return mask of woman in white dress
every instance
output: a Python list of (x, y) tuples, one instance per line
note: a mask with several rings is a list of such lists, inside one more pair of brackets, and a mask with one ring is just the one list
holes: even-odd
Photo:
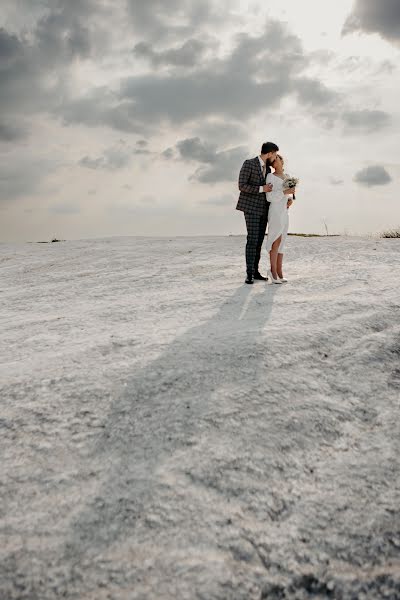
[(266, 246), (270, 256), (270, 270), (269, 275), (273, 284), (280, 284), (288, 281), (283, 276), (282, 266), (283, 264), (283, 253), (288, 230), (288, 209), (294, 200), (288, 198), (289, 195), (295, 194), (295, 188), (283, 189), (283, 182), (287, 176), (283, 170), (284, 160), (278, 153), (272, 165), (274, 169), (274, 173), (268, 173), (265, 183), (272, 183), (273, 187), (272, 191), (267, 193), (267, 199), (270, 203), (268, 215), (268, 230)]

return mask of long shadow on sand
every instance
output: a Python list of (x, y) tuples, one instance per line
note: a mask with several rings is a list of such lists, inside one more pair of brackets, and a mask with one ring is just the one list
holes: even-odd
[(76, 563), (102, 552), (112, 544), (134, 534), (136, 520), (152, 496), (155, 483), (154, 474), (158, 466), (176, 451), (189, 447), (203, 425), (202, 418), (221, 387), (247, 382), (251, 384), (259, 378), (261, 370), (265, 370), (265, 339), (262, 332), (271, 315), (275, 286), (256, 285), (252, 287), (242, 286), (227, 300), (210, 320), (189, 330), (175, 340), (159, 358), (132, 376), (123, 393), (113, 404), (107, 417), (104, 433), (93, 451), (93, 462), (102, 465), (101, 483), (95, 497), (88, 501), (81, 513), (77, 516), (69, 533), (63, 551), (63, 563)]

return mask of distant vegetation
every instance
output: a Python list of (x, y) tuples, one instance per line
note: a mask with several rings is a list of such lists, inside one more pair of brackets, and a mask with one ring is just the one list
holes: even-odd
[(385, 231), (381, 233), (381, 237), (384, 238), (400, 238), (400, 228), (396, 229), (394, 229)]
[[(329, 235), (323, 234), (315, 234), (295, 233), (289, 233), (287, 234), (291, 236), (308, 237), (338, 237), (341, 235), (339, 234), (327, 234)], [(245, 236), (245, 234), (229, 234), (229, 237), (241, 237)]]
[(288, 235), (304, 237), (337, 237), (340, 235), (338, 234), (313, 234), (295, 233), (288, 233)]

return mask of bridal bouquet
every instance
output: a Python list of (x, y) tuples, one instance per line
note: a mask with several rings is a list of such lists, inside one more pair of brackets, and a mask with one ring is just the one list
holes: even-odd
[(298, 178), (288, 176), (284, 179), (283, 184), (283, 189), (286, 189), (295, 188), (298, 183)]
[[(298, 183), (299, 179), (294, 177), (286, 176), (286, 177), (283, 182), (283, 189), (285, 190), (293, 188), (295, 188)], [(293, 194), (293, 199), (295, 199), (295, 194)]]

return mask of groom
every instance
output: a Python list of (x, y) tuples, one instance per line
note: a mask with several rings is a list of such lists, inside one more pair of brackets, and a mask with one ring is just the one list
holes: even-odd
[(272, 184), (266, 184), (266, 175), (271, 171), (270, 166), (274, 161), (279, 148), (274, 142), (266, 142), (262, 146), (260, 155), (252, 159), (245, 160), (240, 171), (238, 185), (240, 193), (236, 209), (244, 212), (247, 230), (246, 259), (247, 276), (245, 282), (252, 285), (255, 280), (268, 280), (259, 273), (259, 264), (262, 245), (265, 235), (268, 217), (269, 204), (266, 198), (266, 192), (272, 191)]

